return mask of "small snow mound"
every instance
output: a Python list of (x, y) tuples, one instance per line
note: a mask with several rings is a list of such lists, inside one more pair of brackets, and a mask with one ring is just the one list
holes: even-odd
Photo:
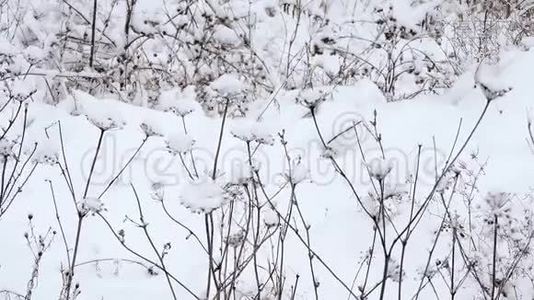
[(168, 136), (166, 141), (167, 147), (170, 153), (175, 154), (183, 153), (187, 152), (191, 150), (195, 142), (195, 140), (191, 137), (190, 136), (183, 133), (175, 133), (169, 136)]
[(222, 205), (224, 197), (222, 188), (219, 187), (216, 182), (209, 178), (204, 178), (188, 183), (181, 188), (180, 195), (180, 200), (183, 205), (195, 213), (208, 213), (218, 208)]
[(316, 55), (313, 59), (314, 64), (322, 68), (328, 75), (333, 76), (337, 75), (341, 67), (339, 58), (333, 55)]
[(219, 42), (219, 43), (232, 46), (236, 46), (240, 44), (240, 40), (238, 35), (230, 28), (224, 25), (219, 24), (214, 27), (214, 29), (213, 38)]

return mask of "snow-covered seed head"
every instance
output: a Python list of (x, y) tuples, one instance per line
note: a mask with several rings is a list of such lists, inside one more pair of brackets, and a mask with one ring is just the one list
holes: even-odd
[(43, 49), (33, 45), (29, 45), (23, 52), (23, 56), (29, 63), (33, 65), (37, 64), (45, 59), (47, 55), (47, 52)]
[(170, 90), (162, 91), (159, 96), (158, 101), (156, 108), (163, 111), (168, 112), (180, 117), (184, 117), (194, 112), (198, 104), (195, 100), (196, 96), (193, 90), (187, 88), (183, 90), (176, 88)]
[(237, 121), (235, 125), (231, 130), (232, 135), (237, 138), (245, 142), (256, 142), (259, 144), (274, 145), (274, 140), (273, 136), (270, 132), (266, 125), (260, 122), (245, 120), (242, 121)]
[(13, 155), (13, 148), (15, 144), (15, 142), (6, 138), (5, 138), (1, 140), (0, 141), (0, 162), (9, 157)]
[(108, 116), (86, 116), (90, 123), (91, 123), (96, 127), (102, 130), (107, 131), (117, 129), (121, 129), (126, 125), (124, 121), (118, 120), (112, 117)]
[(175, 155), (176, 154), (185, 153), (191, 150), (195, 144), (195, 140), (191, 137), (190, 136), (183, 133), (175, 133), (167, 137), (166, 142), (167, 148), (170, 153)]
[(103, 202), (99, 199), (94, 197), (87, 197), (78, 202), (78, 211), (83, 215), (87, 215), (88, 213), (95, 214), (101, 212), (104, 208)]
[[(394, 259), (390, 258), (387, 270), (387, 277), (391, 279), (392, 281), (397, 282), (399, 281), (401, 273), (400, 266)], [(404, 276), (404, 272), (403, 270), (403, 274)]]
[(385, 160), (385, 159), (380, 158), (370, 161), (368, 164), (369, 172), (371, 176), (372, 177), (379, 181), (381, 181), (385, 179), (388, 174), (392, 171), (393, 167), (390, 161)]
[(43, 140), (37, 144), (37, 148), (34, 154), (32, 159), (34, 163), (49, 165), (54, 165), (58, 163), (59, 159), (59, 150), (57, 145), (50, 140)]
[(267, 210), (263, 212), (263, 219), (265, 226), (270, 227), (274, 227), (278, 225), (279, 223), (279, 217), (275, 210), (271, 209), (267, 209)]
[(510, 203), (511, 195), (510, 193), (502, 192), (489, 192), (484, 199), (488, 209), (490, 215), (498, 217), (508, 216), (511, 210), (508, 204)]
[(491, 88), (485, 84), (481, 83), (482, 82), (477, 82), (477, 84), (480, 88), (484, 96), (488, 102), (492, 101), (503, 96), (512, 90), (512, 88), (510, 87), (503, 89), (497, 89)]
[(304, 106), (309, 108), (313, 108), (317, 107), (320, 103), (326, 101), (330, 96), (328, 92), (325, 88), (319, 88), (321, 87), (312, 89), (307, 89), (300, 91), (300, 92), (296, 98), (297, 103), (299, 103)]
[(182, 109), (181, 107), (177, 106), (171, 106), (167, 108), (164, 111), (170, 112), (177, 116), (182, 117), (184, 117), (193, 112), (195, 110), (192, 108), (188, 109), (190, 108)]
[(148, 137), (154, 136), (158, 137), (162, 136), (161, 132), (154, 127), (154, 126), (144, 122), (140, 124), (140, 127), (144, 134)]
[(321, 155), (321, 157), (325, 158), (326, 159), (330, 159), (335, 157), (337, 153), (336, 150), (331, 147), (327, 146), (323, 151)]
[(300, 183), (304, 181), (309, 178), (309, 169), (305, 167), (303, 163), (299, 162), (295, 163), (294, 162), (289, 171), (288, 169), (288, 174), (286, 175), (288, 179), (291, 183), (295, 185)]
[(371, 193), (368, 193), (367, 195), (363, 197), (363, 203), (368, 213), (373, 217), (378, 218), (380, 215), (380, 204)]
[(196, 213), (208, 213), (218, 208), (222, 205), (224, 198), (224, 191), (217, 183), (210, 178), (205, 178), (201, 179), (198, 179), (192, 182), (186, 184), (181, 188), (179, 197), (182, 204), (193, 212)]
[(11, 95), (13, 99), (17, 101), (22, 102), (28, 99), (33, 95), (35, 94), (37, 90), (30, 84), (26, 81), (22, 79), (18, 79), (13, 82), (13, 83), (11, 87)]
[(218, 78), (211, 83), (210, 87), (217, 92), (220, 96), (228, 98), (238, 95), (246, 91), (246, 86), (239, 78), (236, 74), (224, 74)]
[(229, 235), (227, 239), (227, 242), (229, 246), (234, 248), (240, 246), (242, 243), (245, 237), (244, 233), (241, 229), (237, 232)]

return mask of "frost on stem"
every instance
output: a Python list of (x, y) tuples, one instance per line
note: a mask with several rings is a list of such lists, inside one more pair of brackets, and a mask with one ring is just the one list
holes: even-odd
[(218, 208), (222, 205), (224, 198), (224, 191), (216, 182), (209, 178), (202, 178), (190, 182), (181, 187), (180, 192), (180, 202), (188, 209), (195, 213), (208, 213)]

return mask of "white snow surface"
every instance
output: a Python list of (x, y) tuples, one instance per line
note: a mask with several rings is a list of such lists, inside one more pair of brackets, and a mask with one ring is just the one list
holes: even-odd
[[(265, 132), (264, 127), (254, 122), (268, 102), (261, 102), (250, 110), (250, 127), (239, 127), (242, 121), (228, 118), (218, 159), (217, 180), (210, 180), (222, 119), (207, 116), (202, 110), (186, 105), (177, 108), (185, 117), (188, 133), (184, 134), (181, 117), (164, 110), (135, 106), (111, 99), (97, 99), (79, 91), (56, 106), (33, 102), (28, 105), (31, 122), (26, 135), (43, 137), (45, 128), (56, 147), (38, 147), (39, 157), (46, 161), (59, 155), (59, 138), (56, 123), (60, 120), (75, 193), (81, 196), (101, 129), (106, 129), (92, 182), (85, 202), (91, 212), (101, 211), (117, 229), (124, 229), (127, 245), (155, 259), (138, 224), (125, 220), (125, 216), (136, 219), (138, 207), (129, 183), (135, 185), (144, 211), (144, 218), (159, 250), (169, 241), (173, 245), (165, 259), (167, 267), (198, 296), (205, 292), (206, 256), (189, 233), (166, 217), (159, 200), (154, 200), (154, 183), (165, 190), (159, 194), (173, 216), (199, 233), (204, 232), (204, 215), (197, 212), (220, 209), (225, 201), (222, 189), (224, 178), (234, 178), (235, 164), (248, 165), (246, 144), (243, 140), (270, 140), (257, 149), (254, 163), (269, 195), (280, 189), (288, 172), (287, 161), (277, 133), (283, 130), (290, 158), (301, 162), (293, 174), (300, 208), (310, 226), (313, 248), (345, 282), (350, 283), (355, 274), (357, 265), (372, 237), (371, 227), (342, 178), (336, 173), (324, 151), (307, 107), (295, 102), (295, 92), (283, 90), (277, 99), (282, 109), (267, 108), (260, 121), (277, 129)], [(421, 144), (420, 195), (427, 193), (435, 178), (434, 158), (441, 166), (452, 148), (460, 121), (459, 144), (464, 141), (481, 113), (486, 101), (480, 89), (475, 87), (475, 65), (443, 96), (419, 95), (414, 100), (389, 103), (373, 84), (364, 80), (352, 86), (332, 86), (332, 98), (318, 106), (317, 121), (326, 141), (351, 125), (356, 120), (373, 120), (375, 109), (386, 156), (392, 160), (391, 165), (375, 165), (372, 171), (400, 185), (394, 187), (400, 192), (409, 190), (408, 180), (414, 173), (418, 150)], [(478, 184), (480, 195), (495, 190), (521, 195), (532, 190), (534, 175), (534, 154), (526, 141), (527, 111), (531, 119), (534, 105), (534, 50), (525, 51), (514, 50), (503, 53), (499, 65), (484, 68), (479, 74), (481, 82), (494, 82), (513, 89), (493, 102), (459, 161), (466, 165), (488, 161)], [(40, 229), (58, 226), (47, 179), (54, 184), (55, 195), (67, 238), (72, 241), (75, 235), (77, 218), (70, 194), (60, 169), (52, 163), (39, 165), (20, 197), (0, 223), (1, 252), (3, 256), (18, 258), (0, 261), (0, 288), (24, 291), (32, 268), (31, 254), (23, 237), (27, 228), (27, 214), (33, 214), (33, 221)], [(80, 283), (82, 291), (78, 299), (127, 299), (170, 299), (164, 275), (149, 276), (144, 268), (118, 259), (135, 259), (120, 244), (99, 217), (92, 216), (84, 222), (75, 281)], [(371, 187), (353, 130), (335, 140), (330, 147), (360, 194), (367, 194)], [(208, 179), (192, 183), (176, 155), (168, 154), (165, 137), (150, 137), (130, 166), (100, 201), (94, 201), (145, 138), (139, 126), (148, 119), (167, 138), (169, 148), (184, 153), (192, 150), (198, 161), (195, 168)], [(58, 236), (43, 260), (34, 299), (53, 299), (61, 287), (60, 269), (64, 264), (64, 247)], [(286, 278), (291, 281), (296, 274), (308, 274), (307, 252), (294, 235), (288, 234)], [(329, 299), (345, 299), (347, 294), (324, 268), (317, 264), (316, 271), (321, 284), (319, 292)], [(242, 91), (243, 85), (236, 76), (228, 74), (215, 81), (211, 86), (225, 96)], [(370, 158), (380, 157), (381, 151), (366, 131), (358, 129), (361, 146)], [(298, 299), (313, 299), (311, 280), (307, 276), (299, 282)], [(437, 219), (428, 218), (416, 238), (427, 239), (437, 227)], [(429, 250), (414, 244), (408, 247), (406, 260), (415, 261)], [(283, 210), (292, 193), (288, 186), (278, 193), (275, 203)], [(301, 94), (307, 104), (316, 103), (323, 93), (309, 91)], [(252, 275), (249, 281), (240, 282), (237, 289), (244, 294), (255, 289)], [(278, 217), (271, 212), (264, 216), (264, 224), (273, 226), (279, 223)], [(406, 278), (413, 276), (421, 265), (407, 264)], [(178, 299), (191, 299), (190, 294), (176, 286)], [(387, 269), (393, 278), (397, 278), (396, 261)], [(386, 299), (396, 299), (396, 288), (386, 291)], [(417, 282), (407, 280), (405, 290), (413, 290)], [(84, 263), (94, 259), (113, 259), (99, 264)], [(28, 55), (39, 57), (39, 51), (30, 49)], [(238, 179), (252, 171), (247, 169), (238, 175)], [(180, 92), (168, 97), (181, 98)], [(10, 146), (3, 143), (1, 153)]]

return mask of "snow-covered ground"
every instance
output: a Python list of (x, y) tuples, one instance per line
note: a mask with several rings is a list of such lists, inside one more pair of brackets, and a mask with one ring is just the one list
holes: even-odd
[[(137, 219), (136, 202), (129, 183), (136, 186), (149, 228), (158, 248), (168, 241), (173, 245), (165, 262), (169, 269), (197, 294), (204, 290), (206, 258), (200, 247), (188, 233), (166, 218), (161, 206), (152, 196), (155, 183), (164, 185), (164, 200), (175, 217), (200, 235), (203, 231), (204, 217), (183, 206), (185, 200), (192, 206), (211, 206), (212, 203), (194, 203), (215, 192), (203, 185), (191, 187), (178, 158), (167, 150), (166, 141), (187, 153), (191, 137), (200, 177), (209, 176), (217, 145), (221, 119), (207, 117), (199, 107), (185, 118), (189, 132), (185, 137), (180, 119), (172, 114), (104, 99), (95, 99), (85, 93), (77, 93), (75, 98), (65, 100), (57, 107), (36, 103), (29, 104), (30, 136), (38, 141), (46, 140), (45, 127), (53, 145), (42, 151), (60, 154), (57, 121), (61, 122), (67, 157), (76, 195), (81, 197), (100, 131), (87, 119), (111, 119), (125, 122), (124, 128), (106, 132), (88, 197), (97, 197), (145, 138), (139, 124), (146, 123), (164, 137), (151, 136), (116, 184), (102, 199), (104, 214), (117, 229), (125, 229), (127, 245), (153, 258), (141, 229), (124, 218)], [(310, 228), (313, 249), (345, 282), (350, 283), (372, 235), (372, 226), (365, 218), (346, 185), (323, 154), (322, 148), (311, 118), (304, 107), (290, 100), (291, 93), (287, 93), (280, 110), (268, 109), (259, 125), (251, 117), (248, 121), (229, 120), (223, 137), (216, 189), (228, 182), (238, 182), (249, 175), (245, 144), (240, 138), (261, 136), (272, 140), (272, 145), (262, 145), (254, 156), (268, 193), (274, 193), (283, 183), (288, 170), (277, 133), (284, 131), (289, 154), (294, 163), (302, 164), (303, 179), (296, 188), (299, 204)], [(405, 183), (414, 172), (418, 146), (422, 144), (419, 191), (423, 196), (434, 181), (434, 156), (442, 164), (452, 145), (461, 119), (459, 142), (464, 141), (487, 101), (474, 83), (474, 72), (468, 72), (443, 96), (421, 96), (411, 101), (388, 103), (372, 83), (363, 81), (353, 86), (335, 87), (332, 99), (322, 104), (316, 118), (327, 140), (355, 122), (373, 119), (373, 110), (377, 111), (377, 126), (382, 134), (386, 158), (394, 163), (392, 182)], [(483, 69), (480, 75), (482, 81), (512, 87), (512, 91), (491, 103), (488, 111), (460, 159), (465, 165), (488, 162), (478, 184), (480, 194), (495, 190), (512, 192), (519, 195), (528, 193), (534, 177), (533, 154), (527, 142), (527, 113), (532, 104), (534, 67), (534, 51), (520, 52), (505, 53), (501, 64)], [(50, 227), (58, 229), (48, 181), (52, 182), (67, 241), (73, 241), (76, 233), (76, 211), (58, 166), (41, 164), (19, 198), (1, 222), (2, 257), (11, 258), (1, 262), (2, 289), (24, 291), (33, 261), (23, 235), (28, 229), (27, 215), (31, 214), (38, 234)], [(82, 287), (81, 299), (128, 299), (167, 298), (169, 293), (163, 276), (149, 276), (144, 268), (117, 259), (137, 259), (122, 248), (99, 217), (89, 215), (83, 227), (78, 260), (80, 264), (97, 259), (113, 259), (97, 263), (88, 263), (77, 267), (76, 280)], [(353, 131), (333, 143), (332, 149), (359, 192), (365, 195), (370, 184)], [(49, 299), (60, 290), (64, 247), (58, 235), (42, 261), (36, 299)], [(297, 274), (303, 274), (298, 298), (309, 299), (313, 290), (307, 277), (307, 250), (289, 233), (288, 240), (286, 276), (289, 281)], [(418, 259), (427, 252), (426, 245), (436, 227), (434, 218), (429, 217), (428, 225), (421, 228), (417, 238), (423, 240), (408, 247), (407, 278), (411, 279), (424, 262)], [(321, 282), (319, 291), (332, 300), (348, 295), (322, 266), (317, 266), (317, 276)], [(380, 160), (380, 151), (367, 132), (362, 131), (360, 139), (368, 160)], [(275, 199), (281, 210), (286, 205), (291, 189), (285, 187)], [(251, 278), (240, 283), (245, 291), (253, 282)], [(189, 294), (177, 287), (177, 294), (186, 299)], [(397, 188), (407, 191), (408, 183)], [(393, 295), (397, 292), (392, 288), (387, 292)], [(261, 259), (268, 259), (268, 250)]]
[[(15, 159), (31, 157), (12, 193), (23, 186), (7, 211), (0, 201), (0, 299), (255, 299), (420, 299), (451, 298), (451, 289), (458, 299), (533, 299), (534, 292), (528, 272), (534, 265), (530, 251), (534, 230), (531, 220), (534, 182), (534, 146), (527, 126), (534, 118), (534, 50), (513, 48), (500, 52), (498, 64), (469, 64), (450, 87), (437, 94), (419, 93), (409, 100), (393, 101), (376, 80), (367, 78), (312, 87), (296, 87), (271, 73), (274, 92), (247, 105), (246, 116), (209, 111), (194, 88), (164, 88), (153, 105), (138, 99), (130, 103), (114, 96), (95, 96), (76, 88), (53, 103), (31, 99), (32, 88), (22, 79), (6, 89), (26, 99), (20, 113), (17, 101), (9, 102), (0, 113), (2, 127), (10, 134), (1, 137), (2, 202), (11, 181), (10, 168), (22, 166)], [(218, 96), (229, 101), (250, 91), (237, 74), (228, 72), (210, 82), (207, 98)], [(241, 39), (229, 28), (219, 24), (212, 38), (225, 45), (240, 45)], [(256, 30), (264, 31), (266, 36), (254, 37), (267, 54), (269, 41), (277, 41), (276, 31), (263, 27), (273, 23), (258, 21)], [(340, 72), (338, 58), (323, 56), (313, 58), (328, 76)], [(398, 4), (399, 21), (408, 23), (420, 13)], [(268, 15), (271, 1), (258, 1), (253, 8)], [(60, 295), (69, 279), (72, 264), (75, 274), (66, 295)], [(10, 140), (23, 141), (22, 154), (18, 155)], [(146, 16), (164, 4), (145, 5)], [(39, 82), (37, 97), (48, 93)], [(10, 119), (19, 115), (11, 128)], [(35, 165), (35, 171), (23, 181)], [(393, 242), (392, 251), (384, 253)]]

